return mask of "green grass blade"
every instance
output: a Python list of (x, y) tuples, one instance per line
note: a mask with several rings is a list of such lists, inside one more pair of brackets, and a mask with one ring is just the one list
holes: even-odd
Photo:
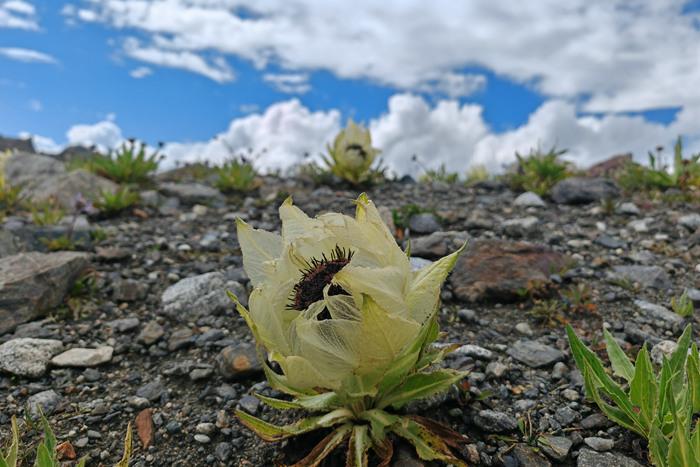
[(19, 444), (19, 431), (16, 416), (13, 415), (11, 419), (11, 430), (12, 436), (11, 443), (6, 454), (4, 456), (0, 454), (0, 467), (15, 467), (17, 463)]
[(605, 329), (603, 329), (604, 336), (606, 343), (606, 350), (612, 366), (614, 374), (625, 379), (628, 383), (632, 381), (635, 373), (635, 369), (630, 361), (613, 336)]
[(129, 422), (126, 433), (124, 441), (124, 450), (123, 455), (121, 459), (114, 467), (128, 467), (129, 463), (132, 453), (133, 446), (132, 439), (132, 431), (131, 422)]
[(321, 428), (325, 428), (342, 423), (353, 418), (353, 414), (347, 409), (337, 409), (324, 415), (305, 418), (289, 425), (279, 426), (272, 424), (240, 410), (236, 410), (236, 415), (243, 424), (257, 434), (261, 439), (272, 442), (277, 441)]
[(640, 409), (640, 417), (644, 424), (645, 428), (648, 433), (656, 414), (656, 406), (658, 402), (658, 388), (656, 378), (653, 372), (653, 367), (645, 344), (637, 355), (635, 365), (634, 376), (630, 384), (630, 398), (633, 404)]
[(690, 354), (688, 358), (687, 369), (692, 409), (694, 413), (700, 412), (700, 355), (697, 346), (693, 343)]
[(446, 390), (453, 384), (465, 377), (467, 373), (444, 369), (435, 371), (430, 373), (418, 373), (407, 377), (403, 384), (381, 397), (376, 405), (379, 409), (389, 406), (397, 409), (411, 401), (427, 397)]

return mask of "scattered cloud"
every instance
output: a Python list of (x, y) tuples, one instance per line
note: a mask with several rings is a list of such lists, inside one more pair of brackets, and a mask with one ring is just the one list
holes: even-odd
[(307, 92), (311, 89), (311, 85), (309, 83), (309, 75), (306, 73), (300, 73), (278, 74), (268, 73), (263, 75), (263, 80), (271, 84), (276, 89), (281, 92), (289, 94), (303, 94)]
[(31, 49), (12, 47), (0, 47), (0, 56), (14, 60), (29, 63), (34, 63), (57, 64), (58, 62), (53, 56)]
[(94, 124), (80, 124), (72, 126), (67, 132), (66, 135), (69, 145), (97, 146), (100, 150), (109, 150), (118, 147), (124, 140), (120, 127), (115, 122), (113, 117), (109, 116), (106, 119)]
[(39, 135), (35, 135), (28, 132), (20, 132), (18, 136), (24, 139), (31, 138), (34, 148), (41, 153), (52, 154), (57, 154), (63, 149), (63, 145), (57, 143), (51, 138)]
[(153, 64), (167, 67), (183, 69), (203, 75), (219, 83), (229, 82), (235, 80), (235, 74), (223, 57), (219, 56), (208, 61), (195, 53), (183, 50), (172, 50), (157, 46), (142, 46), (137, 39), (129, 38), (124, 43), (124, 51), (129, 57)]
[(487, 80), (485, 76), (477, 74), (469, 74), (448, 73), (434, 80), (423, 83), (417, 86), (417, 90), (433, 94), (442, 95), (451, 98), (457, 98), (469, 96), (481, 90), (486, 86)]
[(136, 79), (141, 79), (151, 75), (153, 73), (152, 69), (148, 67), (143, 66), (134, 69), (129, 72), (130, 76)]
[(35, 8), (31, 3), (20, 0), (8, 0), (0, 3), (0, 28), (12, 28), (28, 30), (39, 30), (39, 26)]

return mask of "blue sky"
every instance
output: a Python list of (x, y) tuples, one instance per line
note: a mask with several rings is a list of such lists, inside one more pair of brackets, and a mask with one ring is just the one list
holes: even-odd
[(295, 1), (277, 2), (154, 0), (146, 4), (135, 0), (83, 1), (0, 0), (0, 135), (32, 134), (39, 148), (56, 150), (70, 142), (112, 147), (126, 137), (170, 143), (170, 160), (223, 159), (218, 139), (237, 149), (254, 146), (269, 153), (260, 160), (266, 166), (290, 166), (305, 151), (315, 155), (349, 117), (368, 124), (391, 167), (409, 173), (412, 151), (431, 163), (443, 162), (460, 170), (479, 164), (495, 167), (507, 162), (517, 150), (555, 143), (571, 149), (571, 157), (581, 165), (626, 150), (642, 157), (646, 150), (682, 134), (692, 148), (700, 139), (700, 90), (689, 90), (700, 76), (699, 19), (700, 2), (669, 1), (661, 10), (654, 2), (584, 2), (562, 9), (557, 2), (543, 2), (524, 11), (514, 11), (512, 2), (475, 2), (455, 8), (455, 2), (436, 2), (429, 15), (422, 11), (420, 2), (397, 2), (380, 8), (361, 1), (349, 9), (344, 3)]

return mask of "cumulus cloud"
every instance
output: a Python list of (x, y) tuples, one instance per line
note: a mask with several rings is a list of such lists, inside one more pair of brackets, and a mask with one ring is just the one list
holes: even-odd
[(235, 74), (223, 57), (219, 56), (208, 61), (200, 55), (189, 51), (179, 50), (173, 50), (157, 46), (142, 46), (139, 41), (133, 38), (129, 38), (124, 43), (124, 51), (129, 57), (153, 64), (162, 66), (187, 70), (203, 75), (215, 81), (221, 83), (235, 80)]
[(426, 9), (421, 1), (383, 2), (360, 0), (349, 2), (313, 2), (309, 0), (236, 1), (222, 0), (174, 0), (150, 2), (139, 0), (84, 1), (72, 16), (121, 28), (141, 30), (156, 46), (183, 53), (214, 51), (243, 58), (262, 68), (271, 62), (293, 70), (328, 70), (342, 78), (366, 78), (404, 90), (417, 90), (451, 77), (441, 87), (453, 86), (461, 68), (478, 65), (519, 82), (528, 82), (549, 97), (591, 96), (585, 104), (587, 111), (614, 112), (684, 105), (690, 100), (700, 101), (700, 63), (697, 45), (700, 41), (699, 13), (684, 11), (686, 0), (654, 0), (594, 2), (575, 0), (564, 3), (554, 0), (515, 3), (510, 0), (496, 0), (485, 2), (459, 2), (439, 0)]
[(48, 54), (31, 49), (12, 47), (2, 47), (0, 50), (0, 56), (14, 60), (29, 63), (36, 63), (57, 64), (58, 62), (55, 58)]
[(298, 73), (278, 74), (268, 73), (263, 75), (263, 80), (271, 84), (276, 89), (281, 92), (289, 94), (303, 94), (309, 91), (312, 88), (308, 82), (309, 78), (308, 74), (304, 73)]
[(120, 127), (113, 121), (113, 117), (93, 124), (80, 124), (72, 126), (67, 132), (66, 135), (69, 145), (95, 146), (104, 151), (116, 148), (124, 141)]
[(148, 67), (143, 66), (136, 68), (129, 72), (130, 76), (136, 79), (139, 79), (144, 78), (152, 74), (153, 73), (152, 69)]
[(31, 3), (21, 0), (8, 0), (0, 3), (0, 28), (12, 28), (28, 30), (38, 30), (39, 28), (35, 7)]

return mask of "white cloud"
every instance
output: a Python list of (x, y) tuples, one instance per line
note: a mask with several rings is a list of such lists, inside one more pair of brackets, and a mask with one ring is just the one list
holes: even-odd
[(45, 53), (30, 49), (11, 47), (2, 47), (0, 50), (0, 56), (18, 61), (30, 63), (37, 63), (56, 64), (59, 62), (53, 57)]
[(279, 91), (284, 93), (293, 94), (303, 94), (309, 91), (311, 87), (308, 81), (309, 79), (309, 75), (305, 73), (286, 73), (278, 74), (268, 73), (263, 75), (263, 80), (269, 83)]
[(153, 73), (152, 69), (148, 67), (143, 66), (137, 68), (130, 71), (130, 76), (136, 79), (139, 79), (144, 78), (152, 74)]
[(69, 145), (97, 146), (101, 150), (109, 150), (118, 147), (124, 140), (120, 127), (113, 121), (113, 118), (108, 118), (94, 124), (80, 124), (72, 126), (67, 132), (66, 135)]
[(256, 156), (256, 163), (260, 168), (269, 169), (279, 168), (286, 169), (303, 159), (305, 154), (316, 157), (323, 149), (326, 142), (330, 141), (339, 130), (340, 114), (337, 110), (311, 112), (296, 99), (273, 104), (261, 114), (254, 114), (233, 120), (228, 129), (206, 142), (182, 143), (169, 143), (162, 149), (166, 157), (165, 166), (173, 166), (175, 161), (190, 162), (205, 160), (215, 163), (219, 163), (234, 155), (251, 150)]
[(31, 3), (20, 0), (8, 0), (0, 3), (0, 28), (12, 28), (28, 30), (38, 30), (39, 28), (35, 7)]
[(75, 14), (122, 29), (139, 29), (160, 49), (183, 53), (219, 52), (243, 58), (262, 68), (272, 62), (284, 68), (304, 71), (327, 70), (342, 78), (366, 78), (401, 89), (416, 90), (442, 82), (445, 76), (455, 76), (466, 67), (483, 67), (515, 81), (531, 84), (549, 97), (590, 97), (585, 110), (605, 112), (680, 106), (700, 101), (700, 74), (698, 12), (684, 12), (685, 0), (619, 0), (592, 2), (588, 0), (523, 2), (500, 0), (473, 2), (435, 1), (428, 10), (420, 0), (377, 2), (370, 0), (347, 2), (313, 2), (309, 0), (272, 0), (264, 2), (249, 0), (174, 0), (147, 2), (140, 0), (112, 0), (108, 2), (85, 1)]
[(38, 151), (42, 153), (53, 154), (59, 153), (63, 149), (63, 145), (58, 144), (51, 138), (39, 135), (34, 135), (28, 132), (20, 132), (19, 137), (24, 139), (31, 138), (34, 148)]
[(129, 57), (150, 63), (163, 66), (188, 70), (205, 76), (215, 81), (221, 83), (235, 80), (235, 74), (223, 57), (216, 57), (209, 61), (196, 54), (189, 51), (177, 50), (170, 50), (156, 46), (151, 46), (143, 47), (136, 39), (130, 38), (124, 42), (124, 51)]
[(450, 98), (457, 98), (471, 95), (482, 89), (486, 86), (486, 77), (482, 75), (471, 74), (446, 73), (446, 74), (434, 80), (423, 83), (417, 86), (417, 90), (433, 94), (437, 94), (444, 95)]

